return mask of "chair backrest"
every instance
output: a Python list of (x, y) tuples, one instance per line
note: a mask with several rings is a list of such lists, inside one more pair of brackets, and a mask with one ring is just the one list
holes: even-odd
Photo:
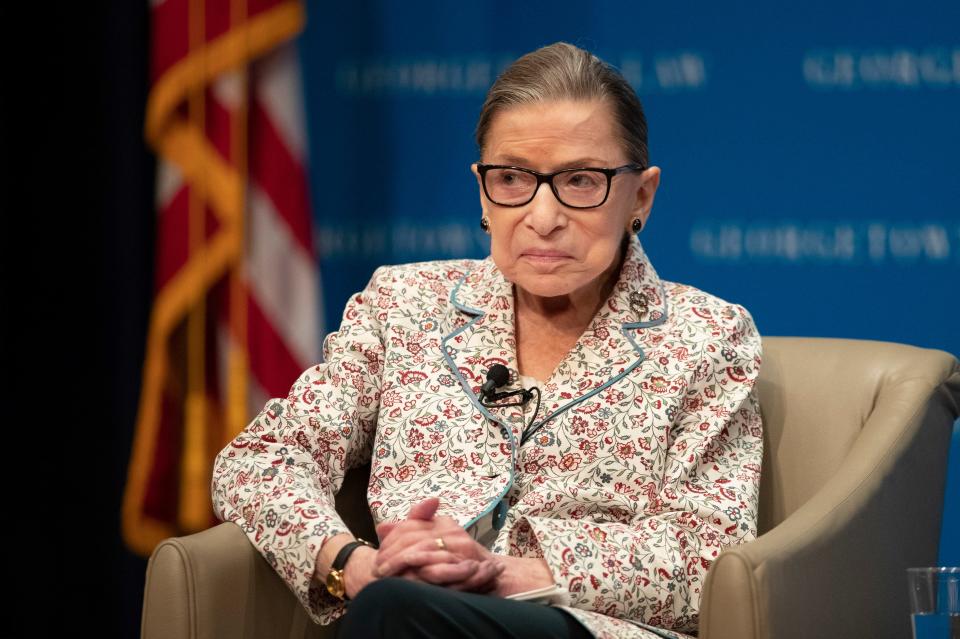
[(900, 412), (905, 422), (926, 404), (932, 388), (937, 388), (952, 370), (955, 361), (948, 353), (889, 343), (860, 340), (777, 337), (763, 339), (763, 361), (757, 387), (764, 426), (764, 456), (761, 485), (758, 530), (761, 534), (773, 528), (814, 495), (841, 466), (855, 445), (869, 445), (872, 414), (882, 414), (885, 423)]

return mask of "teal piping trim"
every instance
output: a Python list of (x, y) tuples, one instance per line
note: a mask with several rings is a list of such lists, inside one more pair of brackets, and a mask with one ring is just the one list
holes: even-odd
[(467, 276), (470, 273), (465, 273), (460, 279), (454, 287), (450, 295), (450, 302), (458, 309), (467, 313), (481, 316), (485, 314), (483, 311), (466, 306), (460, 303), (457, 297), (460, 288), (465, 281)]
[(450, 301), (457, 309), (475, 316), (471, 321), (443, 338), (441, 344), (444, 358), (450, 368), (452, 373), (460, 382), (462, 388), (473, 405), (488, 419), (500, 425), (502, 433), (505, 433), (510, 446), (511, 453), (510, 472), (510, 480), (501, 493), (476, 517), (463, 526), (465, 529), (470, 527), (500, 505), (504, 504), (501, 511), (496, 512), (495, 519), (500, 518), (501, 525), (506, 516), (506, 507), (503, 499), (512, 487), (515, 479), (514, 468), (516, 464), (516, 453), (517, 445), (511, 429), (506, 423), (489, 412), (478, 400), (449, 353), (447, 342), (469, 328), (485, 314), (483, 311), (462, 305), (455, 297), (468, 274), (464, 274), (451, 292)]

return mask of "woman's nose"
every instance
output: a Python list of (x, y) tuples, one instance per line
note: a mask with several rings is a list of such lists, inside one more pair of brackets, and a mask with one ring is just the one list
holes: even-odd
[(567, 220), (564, 207), (556, 197), (549, 184), (541, 183), (533, 199), (528, 205), (528, 210), (525, 220), (526, 224), (540, 236), (548, 236), (557, 229), (566, 226)]

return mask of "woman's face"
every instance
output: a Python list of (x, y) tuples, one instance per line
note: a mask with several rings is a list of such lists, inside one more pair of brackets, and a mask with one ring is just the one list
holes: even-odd
[[(590, 209), (574, 209), (561, 204), (547, 184), (541, 184), (532, 201), (521, 207), (500, 206), (488, 201), (480, 184), (481, 207), (489, 222), (492, 259), (506, 278), (527, 292), (542, 297), (573, 295), (599, 289), (618, 262), (621, 243), (634, 217), (646, 222), (659, 180), (659, 169), (654, 167), (642, 172), (623, 173), (613, 178), (609, 195), (604, 205)], [(616, 168), (630, 163), (619, 141), (612, 111), (608, 103), (600, 101), (553, 101), (512, 107), (502, 111), (494, 117), (487, 135), (482, 163), (516, 166), (547, 173), (569, 168)], [(479, 183), (480, 177), (475, 164), (473, 168)]]

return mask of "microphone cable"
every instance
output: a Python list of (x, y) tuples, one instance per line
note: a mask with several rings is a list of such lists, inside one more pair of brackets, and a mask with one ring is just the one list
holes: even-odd
[[(483, 407), (490, 408), (501, 408), (519, 406), (523, 406), (533, 398), (534, 392), (536, 393), (536, 403), (533, 415), (523, 430), (522, 437), (532, 427), (539, 413), (541, 402), (541, 392), (538, 387), (526, 388), (520, 388), (519, 390), (503, 392), (494, 392), (496, 388), (503, 386), (509, 381), (509, 370), (501, 364), (495, 364), (487, 371), (487, 380), (481, 388), (478, 399)], [(501, 403), (503, 400), (520, 395), (520, 399), (513, 402)]]

